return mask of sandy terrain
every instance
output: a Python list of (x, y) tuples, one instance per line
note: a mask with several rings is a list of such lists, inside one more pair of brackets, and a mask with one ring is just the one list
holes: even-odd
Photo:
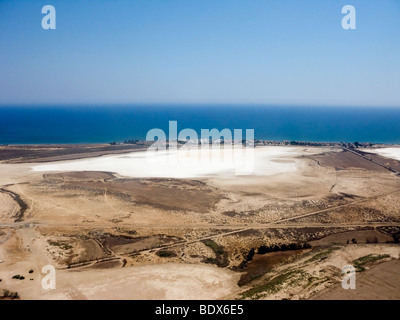
[(336, 285), (332, 288), (322, 291), (314, 296), (313, 299), (324, 300), (385, 300), (389, 299), (396, 300), (400, 299), (399, 283), (400, 281), (400, 260), (394, 260), (389, 262), (383, 263), (375, 266), (363, 274), (356, 278), (356, 290), (344, 290), (340, 285)]
[[(24, 156), (19, 160), (12, 158), (14, 163), (0, 164), (0, 261), (0, 295), (3, 289), (19, 292), (21, 299), (100, 299), (119, 298), (152, 299), (208, 298), (307, 299), (338, 284), (341, 266), (364, 256), (386, 254), (390, 256), (376, 262), (388, 263), (399, 258), (399, 245), (395, 243), (400, 235), (400, 178), (388, 170), (350, 152), (335, 148), (289, 147), (255, 148), (256, 175), (235, 175), (235, 163), (227, 171), (217, 163), (197, 163), (185, 166), (163, 164), (156, 168), (147, 166), (142, 151), (120, 155), (100, 154), (94, 158), (43, 163), (31, 163), (36, 159), (47, 158), (39, 151), (18, 149)], [(57, 268), (58, 282), (57, 291), (46, 291), (41, 288), (41, 267), (50, 264)], [(257, 250), (262, 246), (276, 248), (276, 252), (258, 255)], [(289, 245), (310, 243), (312, 248), (287, 250)], [(390, 166), (400, 166), (400, 162), (373, 154), (380, 162), (391, 161)], [(56, 155), (58, 161), (69, 154), (67, 149), (62, 149), (61, 155)], [(17, 274), (25, 276), (24, 280), (11, 279)], [(252, 248), (256, 254), (252, 259), (248, 258)]]
[(17, 204), (13, 201), (12, 197), (7, 194), (3, 193), (0, 193), (0, 220), (4, 222), (7, 221), (12, 221), (12, 217), (16, 215), (19, 209), (18, 204)]
[(170, 300), (181, 299), (188, 299), (192, 300), (201, 299), (213, 300), (214, 299), (221, 299), (238, 291), (237, 282), (238, 278), (238, 274), (212, 266), (204, 265), (176, 264), (171, 263), (158, 265), (130, 267), (119, 270), (117, 277), (114, 270), (110, 269), (73, 272), (64, 273), (60, 278), (62, 288), (64, 281), (73, 287), (88, 299), (166, 299)]
[(239, 274), (212, 266), (168, 263), (168, 264), (128, 267), (117, 271), (113, 269), (95, 269), (75, 271), (57, 271), (57, 289), (49, 291), (43, 290), (40, 295), (33, 294), (31, 288), (21, 288), (18, 292), (26, 299), (57, 299), (68, 300), (73, 299), (88, 300), (107, 300), (111, 299), (126, 300), (136, 299), (141, 300), (172, 300), (185, 299), (196, 300), (201, 299), (210, 300), (221, 299), (238, 291), (237, 281)]

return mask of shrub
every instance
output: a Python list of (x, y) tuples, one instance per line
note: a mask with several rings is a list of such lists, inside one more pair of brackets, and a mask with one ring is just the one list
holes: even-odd
[(257, 254), (264, 254), (272, 252), (285, 251), (291, 250), (310, 249), (312, 246), (308, 243), (301, 244), (297, 243), (292, 243), (288, 245), (284, 244), (280, 246), (275, 245), (267, 247), (268, 246), (263, 245), (258, 248)]
[(303, 245), (303, 249), (311, 249), (312, 247), (312, 245), (308, 243), (304, 243)]
[(156, 254), (158, 256), (164, 258), (172, 257), (176, 257), (176, 253), (172, 252), (173, 251), (163, 250), (159, 250), (161, 251), (157, 251)]
[(247, 256), (247, 259), (245, 260), (249, 261), (253, 261), (252, 260), (255, 254), (255, 250), (253, 247), (249, 252)]
[(223, 254), (224, 252), (223, 248), (215, 242), (212, 240), (205, 240), (203, 243), (207, 246), (211, 248), (214, 252), (214, 253), (218, 255), (219, 254)]
[(356, 269), (357, 272), (362, 272), (366, 270), (367, 269), (363, 266), (368, 263), (372, 263), (382, 259), (389, 258), (390, 258), (390, 255), (386, 254), (377, 255), (371, 254), (360, 258), (353, 261), (353, 264)]
[(214, 264), (215, 264), (219, 267), (225, 267), (229, 265), (228, 256), (223, 247), (219, 245), (215, 242), (212, 240), (204, 240), (203, 242), (207, 247), (211, 248), (216, 256), (215, 258), (208, 258), (204, 260), (205, 263)]
[(69, 250), (73, 248), (72, 246), (64, 241), (58, 241), (60, 242), (48, 240), (48, 242), (51, 246), (55, 246), (60, 248), (64, 250)]
[(12, 292), (6, 289), (3, 289), (3, 296), (1, 297), (5, 298), (18, 299), (19, 297), (19, 296), (18, 292)]
[(258, 252), (256, 253), (261, 254), (265, 254), (269, 252), (270, 252), (270, 247), (267, 247), (263, 245), (258, 248)]

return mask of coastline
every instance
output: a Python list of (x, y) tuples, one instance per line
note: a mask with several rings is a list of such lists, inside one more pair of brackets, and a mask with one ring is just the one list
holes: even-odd
[(143, 146), (129, 145), (125, 145), (113, 146), (109, 144), (86, 144), (82, 145), (78, 144), (62, 145), (56, 145), (51, 144), (47, 145), (12, 145), (0, 146), (0, 163), (8, 164), (38, 163), (75, 160), (98, 157), (115, 154), (122, 154), (147, 150)]
[[(62, 161), (77, 160), (100, 157), (110, 155), (121, 155), (135, 152), (146, 151), (150, 142), (142, 141), (138, 141), (135, 143), (123, 143), (81, 144), (29, 144), (17, 145), (13, 144), (7, 145), (0, 145), (0, 163), (5, 164), (41, 163)], [(358, 148), (353, 143), (333, 142), (292, 141), (274, 141), (260, 140), (256, 139), (254, 142), (254, 147), (273, 146), (288, 146), (311, 147), (336, 147), (341, 148), (344, 146), (347, 148)], [(372, 149), (393, 148), (400, 148), (400, 144), (384, 144), (360, 143), (361, 149), (369, 153)], [(382, 153), (376, 152), (374, 153), (384, 156)]]

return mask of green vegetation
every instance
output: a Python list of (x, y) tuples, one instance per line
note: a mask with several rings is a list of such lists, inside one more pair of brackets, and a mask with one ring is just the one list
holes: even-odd
[(204, 244), (212, 249), (216, 255), (225, 253), (222, 247), (212, 240), (206, 240), (202, 242), (204, 243)]
[(319, 278), (311, 276), (309, 276), (307, 280), (307, 284), (303, 287), (305, 288), (311, 285), (313, 285), (314, 287), (314, 285), (319, 279)]
[(341, 249), (341, 247), (339, 247), (335, 246), (337, 247), (332, 247), (328, 249), (318, 253), (308, 260), (305, 262), (307, 263), (309, 262), (322, 261), (326, 259), (335, 251)]
[(360, 258), (353, 261), (353, 264), (356, 269), (357, 272), (362, 272), (366, 270), (367, 269), (363, 266), (366, 265), (368, 263), (370, 263), (381, 260), (381, 259), (390, 258), (390, 255), (386, 254), (378, 255), (371, 254)]
[(309, 281), (311, 276), (305, 272), (301, 270), (294, 270), (277, 276), (271, 279), (267, 282), (263, 284), (255, 286), (255, 287), (248, 290), (240, 294), (242, 299), (251, 299), (256, 300), (262, 297), (263, 294), (271, 293), (275, 293), (279, 291), (285, 283), (289, 286), (294, 286), (298, 284), (302, 281), (305, 280)]
[(289, 244), (275, 245), (268, 246), (261, 245), (258, 249), (257, 255), (258, 254), (264, 254), (272, 252), (283, 251), (288, 251), (306, 249), (310, 249), (312, 246), (308, 243), (293, 243)]
[(12, 278), (12, 279), (23, 280), (25, 279), (25, 277), (20, 275), (14, 275)]
[(18, 292), (10, 292), (9, 290), (3, 289), (3, 294), (0, 298), (18, 299), (19, 297), (19, 296)]
[(163, 258), (175, 257), (177, 256), (175, 252), (166, 250), (161, 250), (156, 252), (156, 255)]
[(59, 242), (48, 240), (48, 242), (51, 246), (55, 246), (60, 248), (64, 250), (69, 250), (73, 248), (71, 245), (65, 242)]
[(212, 249), (216, 256), (215, 258), (206, 258), (204, 261), (205, 263), (214, 264), (218, 266), (219, 267), (225, 267), (229, 265), (227, 253), (224, 251), (223, 247), (219, 245), (215, 242), (212, 240), (204, 240), (203, 243), (208, 247)]

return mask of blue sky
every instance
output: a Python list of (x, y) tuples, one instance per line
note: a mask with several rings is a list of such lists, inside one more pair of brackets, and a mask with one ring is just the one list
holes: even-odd
[[(387, 106), (400, 106), (400, 0), (322, 0), (143, 0), (139, 1), (61, 0), (0, 0), (0, 104), (123, 104), (146, 103), (214, 103)], [(57, 12), (57, 30), (43, 30), (41, 26), (41, 7), (47, 4), (53, 5)], [(357, 9), (357, 30), (342, 30), (342, 7), (349, 4)]]

